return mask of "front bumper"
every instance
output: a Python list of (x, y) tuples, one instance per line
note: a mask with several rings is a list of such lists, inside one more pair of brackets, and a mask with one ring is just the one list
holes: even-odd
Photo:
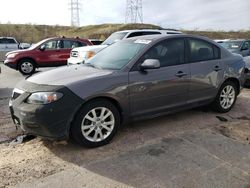
[(85, 58), (81, 58), (77, 57), (79, 58), (74, 57), (70, 57), (69, 59), (68, 57), (67, 63), (68, 65), (72, 65), (83, 64), (85, 62)]
[(5, 59), (4, 64), (5, 65), (13, 69), (16, 69), (17, 67), (16, 62), (13, 60), (9, 59)]
[[(48, 138), (52, 138), (59, 139), (67, 138), (69, 134), (70, 125), (73, 120), (75, 115), (80, 107), (84, 102), (82, 99), (77, 96), (72, 92), (68, 88), (64, 87), (47, 86), (35, 84), (25, 81), (28, 84), (23, 86), (29, 86), (25, 89), (32, 87), (32, 91), (21, 89), (26, 91), (16, 98), (12, 98), (9, 105), (12, 118), (15, 124), (19, 126), (28, 134), (36, 135)], [(57, 101), (50, 104), (45, 105), (29, 104), (25, 102), (32, 92), (33, 93), (37, 91), (45, 91), (55, 91), (63, 93), (63, 97)]]

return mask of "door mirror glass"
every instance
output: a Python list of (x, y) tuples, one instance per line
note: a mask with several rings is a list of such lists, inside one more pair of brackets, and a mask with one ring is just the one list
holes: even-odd
[(249, 45), (246, 41), (241, 49), (241, 51), (248, 50), (249, 50)]
[(43, 51), (47, 48), (46, 47), (43, 43), (43, 45), (41, 45), (39, 49), (42, 51)]
[(140, 70), (152, 69), (156, 69), (160, 68), (160, 61), (157, 59), (146, 59), (140, 66)]

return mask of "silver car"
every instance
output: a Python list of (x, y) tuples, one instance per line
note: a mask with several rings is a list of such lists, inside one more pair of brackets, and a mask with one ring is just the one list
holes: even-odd
[(58, 68), (53, 70), (35, 75), (19, 83), (14, 90), (10, 104), (10, 108), (13, 120), (17, 124), (28, 133), (53, 138), (64, 138), (73, 137), (79, 144), (90, 147), (96, 147), (109, 143), (121, 125), (133, 120), (156, 117), (162, 115), (209, 104), (218, 112), (225, 113), (232, 109), (244, 83), (244, 77), (245, 63), (240, 55), (233, 54), (218, 44), (206, 38), (183, 34), (168, 36), (148, 36), (124, 40), (111, 45), (103, 50), (83, 65)]

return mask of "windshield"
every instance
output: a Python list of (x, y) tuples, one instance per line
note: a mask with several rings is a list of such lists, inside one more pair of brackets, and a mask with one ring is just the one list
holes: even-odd
[(114, 33), (107, 38), (102, 44), (105, 45), (109, 45), (114, 43), (118, 41), (123, 39), (128, 32), (121, 32), (117, 33)]
[(242, 41), (226, 41), (219, 44), (221, 45), (227, 49), (237, 49), (241, 47), (242, 43)]
[(49, 39), (45, 39), (41, 41), (32, 45), (29, 49), (35, 49), (36, 48), (48, 40)]
[(87, 65), (95, 67), (95, 68), (104, 69), (119, 70), (129, 63), (132, 58), (143, 49), (146, 44), (140, 43), (136, 43), (136, 41), (127, 41), (125, 42), (121, 42), (113, 44), (96, 54), (93, 58), (89, 59), (86, 63)]

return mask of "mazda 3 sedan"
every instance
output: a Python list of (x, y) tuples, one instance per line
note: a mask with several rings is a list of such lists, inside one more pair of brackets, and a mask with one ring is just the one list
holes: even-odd
[(10, 104), (10, 108), (13, 120), (17, 124), (28, 133), (45, 137), (60, 139), (71, 137), (80, 144), (89, 147), (96, 147), (109, 143), (114, 136), (121, 124), (134, 120), (146, 118), (151, 118), (170, 113), (199, 106), (211, 104), (214, 110), (224, 113), (232, 109), (244, 82), (245, 63), (240, 55), (233, 54), (218, 44), (206, 38), (182, 34), (169, 36), (148, 36), (133, 38), (115, 43), (106, 48), (84, 64), (77, 66), (63, 67), (35, 75), (19, 83), (14, 90)]

